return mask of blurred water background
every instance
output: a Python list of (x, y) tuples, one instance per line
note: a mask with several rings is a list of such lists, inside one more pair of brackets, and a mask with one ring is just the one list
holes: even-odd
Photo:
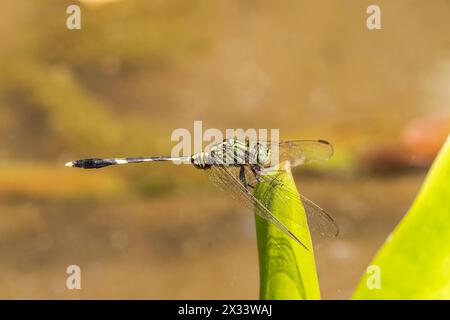
[[(66, 30), (66, 7), (75, 1), (48, 0), (34, 1), (2, 0), (0, 10), (0, 298), (128, 298), (245, 299), (258, 297), (258, 268), (253, 216), (212, 186), (202, 172), (189, 167), (158, 163), (106, 168), (98, 171), (73, 170), (62, 166), (68, 160), (96, 156), (166, 155), (172, 151), (171, 132), (178, 127), (192, 130), (194, 120), (202, 120), (205, 128), (279, 128), (281, 138), (320, 138), (330, 140), (336, 149), (334, 159), (324, 164), (294, 171), (299, 190), (333, 215), (342, 230), (337, 239), (313, 238), (323, 298), (349, 298), (367, 263), (409, 207), (434, 156), (450, 130), (450, 3), (446, 1), (377, 1), (382, 11), (382, 30), (369, 31), (366, 27), (366, 9), (372, 1), (281, 1), (256, 0), (88, 1), (76, 2), (82, 9), (82, 30)], [(78, 264), (82, 271), (82, 291), (65, 289), (66, 269), (69, 264)]]

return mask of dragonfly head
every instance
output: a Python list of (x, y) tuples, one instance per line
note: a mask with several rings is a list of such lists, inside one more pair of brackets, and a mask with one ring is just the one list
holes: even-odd
[(201, 152), (194, 154), (191, 158), (191, 163), (198, 169), (206, 169), (210, 167), (212, 165), (208, 163), (208, 159), (210, 158), (209, 154), (205, 152)]

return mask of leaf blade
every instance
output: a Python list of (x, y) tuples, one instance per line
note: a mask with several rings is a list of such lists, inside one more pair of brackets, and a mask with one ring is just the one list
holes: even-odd
[[(305, 210), (298, 201), (279, 201), (283, 197), (267, 194), (268, 189), (272, 192), (282, 192), (269, 187), (268, 182), (262, 182), (257, 185), (254, 195), (267, 206), (270, 211), (291, 230), (299, 228), (296, 232), (303, 233), (302, 240), (310, 250), (306, 250), (286, 234), (282, 232), (275, 226), (255, 214), (256, 223), (260, 276), (260, 298), (264, 300), (271, 299), (320, 299), (320, 292), (310, 234), (308, 228), (300, 228), (291, 221), (297, 221), (302, 225), (307, 226)], [(276, 173), (284, 184), (283, 186), (298, 196), (298, 192), (289, 167)], [(286, 215), (290, 219), (285, 219)]]
[(380, 289), (369, 289), (367, 285), (370, 275), (365, 274), (354, 292), (353, 299), (450, 299), (450, 294), (450, 136), (435, 160), (411, 208), (379, 251), (371, 264), (380, 267)]

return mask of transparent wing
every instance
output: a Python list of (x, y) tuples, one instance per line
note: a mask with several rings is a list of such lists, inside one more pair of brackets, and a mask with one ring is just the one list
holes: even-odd
[(324, 210), (313, 202), (304, 196), (299, 194), (308, 219), (308, 223), (311, 229), (317, 232), (323, 236), (332, 238), (339, 235), (339, 227), (331, 216)]
[[(313, 162), (327, 160), (332, 157), (334, 151), (332, 145), (328, 141), (322, 140), (285, 140), (287, 141), (275, 142), (276, 141), (266, 142), (271, 150), (272, 155), (272, 165), (275, 165), (284, 161), (289, 161), (291, 166), (292, 167)], [(277, 158), (277, 153), (278, 151), (278, 160)]]
[[(252, 208), (254, 207), (257, 214), (266, 220), (272, 223), (308, 250), (305, 239), (302, 242), (300, 234), (295, 234), (284, 225), (280, 220), (276, 218), (264, 204), (253, 196), (252, 192), (246, 188), (239, 178), (240, 171), (240, 167), (227, 167), (218, 165), (214, 165), (205, 170), (208, 177), (213, 183), (228, 193), (234, 198), (240, 201), (244, 206)], [(253, 174), (248, 170), (244, 173), (249, 180), (248, 183), (255, 183), (255, 178), (252, 179)], [(301, 229), (306, 227), (302, 226), (296, 223)]]
[[(258, 180), (268, 183), (268, 195), (269, 191), (272, 197), (276, 197), (279, 202), (294, 201), (299, 202), (304, 207), (310, 229), (326, 237), (335, 237), (339, 234), (339, 230), (338, 226), (332, 217), (324, 210), (306, 197), (300, 194), (294, 193), (283, 185), (282, 181), (277, 178), (277, 173), (268, 171), (271, 173), (262, 174), (258, 176)], [(290, 219), (281, 212), (280, 214), (287, 219)], [(274, 187), (278, 189), (278, 192), (273, 192)]]

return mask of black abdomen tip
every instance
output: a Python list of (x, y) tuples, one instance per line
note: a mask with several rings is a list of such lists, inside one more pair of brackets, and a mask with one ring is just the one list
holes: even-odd
[(96, 169), (104, 167), (115, 164), (115, 162), (111, 160), (107, 159), (104, 159), (95, 158), (91, 159), (87, 159), (77, 160), (73, 161), (72, 166), (75, 167), (86, 169)]

